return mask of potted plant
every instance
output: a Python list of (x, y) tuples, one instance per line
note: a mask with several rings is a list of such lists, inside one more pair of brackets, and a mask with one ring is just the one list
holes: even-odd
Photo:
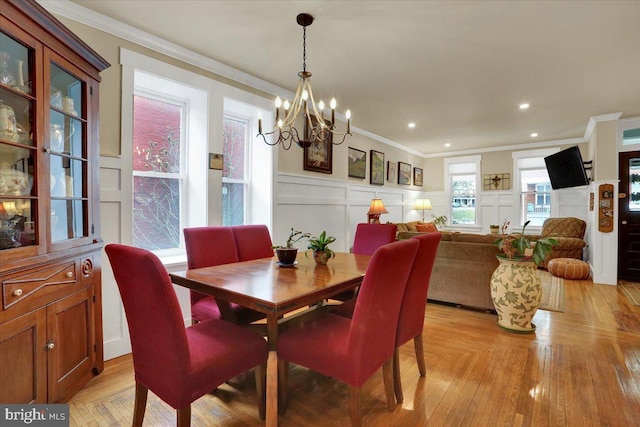
[(531, 321), (540, 303), (542, 289), (540, 279), (536, 272), (538, 264), (542, 263), (557, 242), (554, 238), (541, 238), (535, 241), (531, 241), (529, 236), (525, 236), (525, 230), (530, 221), (525, 222), (521, 233), (505, 234), (509, 223), (506, 219), (502, 226), (502, 237), (494, 242), (502, 254), (496, 255), (500, 263), (494, 272), (491, 279), (491, 296), (498, 315), (497, 325), (511, 332), (528, 333), (534, 332), (536, 327)]
[(318, 237), (310, 237), (307, 249), (312, 250), (313, 252), (315, 262), (322, 265), (326, 264), (328, 260), (335, 256), (335, 253), (327, 246), (336, 240), (335, 237), (326, 235), (326, 231), (322, 231)]
[(309, 233), (304, 233), (300, 231), (292, 229), (291, 227), (291, 231), (285, 246), (275, 245), (271, 248), (275, 249), (280, 264), (284, 266), (292, 266), (295, 262), (297, 255), (297, 248), (292, 245), (303, 239), (311, 237)]
[(500, 225), (496, 225), (492, 224), (490, 226), (490, 230), (492, 234), (498, 234), (500, 227)]
[(444, 215), (437, 216), (434, 214), (431, 215), (432, 219), (432, 223), (438, 228), (443, 227), (447, 224), (448, 217)]

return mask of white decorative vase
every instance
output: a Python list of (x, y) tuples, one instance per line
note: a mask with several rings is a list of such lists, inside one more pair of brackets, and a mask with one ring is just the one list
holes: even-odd
[(515, 260), (498, 257), (500, 263), (494, 272), (491, 279), (491, 296), (498, 315), (497, 325), (508, 331), (518, 333), (533, 333), (537, 327), (531, 322), (540, 304), (542, 289), (541, 281), (537, 273), (537, 267), (533, 261), (527, 261)]

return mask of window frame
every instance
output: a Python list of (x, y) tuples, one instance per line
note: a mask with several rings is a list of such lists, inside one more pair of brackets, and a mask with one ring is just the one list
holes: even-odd
[[(521, 176), (521, 171), (547, 169), (543, 158), (558, 152), (561, 148), (555, 147), (553, 148), (512, 152), (513, 166), (513, 182), (514, 206), (516, 210), (518, 224), (512, 224), (512, 227), (519, 228), (523, 227), (525, 221), (521, 214), (527, 211), (525, 206), (523, 205), (524, 201), (523, 194), (532, 192), (525, 192), (521, 190), (522, 181)], [(549, 213), (550, 218), (554, 215), (553, 209), (556, 201), (554, 195), (553, 190), (550, 186), (549, 195), (549, 204), (550, 206)], [(536, 225), (528, 228), (532, 228), (541, 227)], [(536, 197), (536, 192), (531, 193)]]
[[(444, 158), (444, 171), (445, 195), (447, 202), (447, 208), (448, 226), (463, 228), (480, 228), (482, 223), (482, 218), (480, 206), (482, 206), (481, 200), (482, 196), (480, 191), (481, 177), (481, 155), (468, 156), (449, 158)], [(461, 175), (475, 175), (475, 204), (474, 208), (475, 214), (475, 222), (471, 224), (453, 224), (453, 215), (451, 177)], [(473, 165), (472, 170), (468, 172), (451, 173), (451, 170), (454, 165)]]

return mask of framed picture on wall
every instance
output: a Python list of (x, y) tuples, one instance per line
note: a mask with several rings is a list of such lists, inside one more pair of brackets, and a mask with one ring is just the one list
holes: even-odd
[(384, 158), (385, 157), (384, 153), (373, 150), (370, 150), (370, 184), (375, 185), (384, 185), (384, 167), (385, 163)]
[(387, 161), (387, 181), (396, 183), (397, 173), (397, 166), (396, 162)]
[(366, 176), (366, 152), (361, 150), (349, 147), (348, 152), (348, 176), (351, 177), (364, 179)]
[(411, 176), (412, 168), (411, 164), (406, 163), (402, 162), (398, 162), (398, 184), (405, 185), (411, 185)]
[(423, 170), (424, 169), (415, 167), (413, 170), (413, 185), (420, 186), (424, 185), (423, 184)]
[[(305, 170), (323, 173), (332, 174), (332, 143), (333, 135), (329, 133), (328, 138), (323, 141), (318, 138), (316, 141), (312, 142), (309, 147), (304, 147), (303, 154), (303, 169)], [(308, 129), (308, 123), (305, 119), (305, 139), (308, 140), (312, 137), (310, 129)], [(312, 115), (312, 122), (315, 127), (317, 120), (316, 115)], [(329, 124), (331, 123), (325, 119), (325, 123)]]

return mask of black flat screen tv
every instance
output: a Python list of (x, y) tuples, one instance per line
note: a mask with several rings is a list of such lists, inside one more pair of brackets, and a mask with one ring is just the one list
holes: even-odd
[(574, 146), (544, 158), (552, 188), (557, 189), (589, 185), (589, 181), (581, 155), (578, 146)]

